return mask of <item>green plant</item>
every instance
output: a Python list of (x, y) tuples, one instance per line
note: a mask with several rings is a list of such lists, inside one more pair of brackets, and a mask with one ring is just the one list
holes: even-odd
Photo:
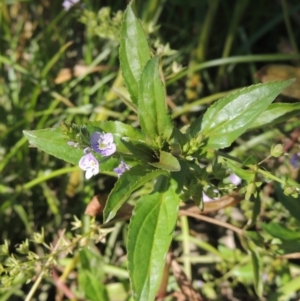
[[(194, 121), (188, 128), (183, 131), (173, 126), (165, 102), (165, 88), (160, 76), (160, 57), (152, 57), (141, 25), (134, 14), (130, 3), (125, 13), (121, 29), (120, 46), (120, 58), (122, 73), (131, 98), (130, 107), (137, 112), (141, 129), (116, 121), (95, 122), (79, 125), (64, 123), (61, 128), (23, 132), (31, 144), (54, 156), (79, 166), (87, 172), (86, 177), (89, 178), (101, 171), (111, 172), (115, 168), (119, 178), (108, 197), (104, 211), (104, 225), (112, 220), (131, 194), (146, 183), (154, 180), (154, 186), (151, 194), (141, 196), (135, 205), (129, 227), (127, 248), (128, 252), (128, 268), (135, 300), (153, 300), (161, 282), (166, 255), (169, 249), (177, 219), (179, 205), (182, 200), (192, 199), (203, 210), (203, 192), (213, 198), (216, 192), (221, 195), (231, 194), (235, 186), (224, 181), (232, 171), (244, 181), (239, 193), (245, 194), (245, 199), (257, 201), (258, 191), (264, 179), (276, 181), (282, 185), (286, 194), (297, 198), (300, 186), (287, 178), (281, 179), (261, 167), (263, 161), (259, 163), (252, 157), (242, 160), (219, 150), (230, 146), (240, 135), (254, 127), (260, 127), (283, 120), (291, 115), (290, 108), (283, 104), (270, 105), (276, 96), (294, 81), (292, 80), (259, 84), (234, 92), (210, 106), (204, 115)], [(240, 230), (238, 233), (251, 254), (257, 295), (262, 296), (259, 262), (259, 258), (254, 244), (263, 245), (254, 232)], [(285, 154), (279, 145), (270, 151), (270, 157), (278, 157)], [(274, 236), (273, 225), (262, 228)], [(278, 110), (279, 116), (267, 113), (275, 109), (274, 105)], [(299, 241), (297, 235), (290, 240)]]

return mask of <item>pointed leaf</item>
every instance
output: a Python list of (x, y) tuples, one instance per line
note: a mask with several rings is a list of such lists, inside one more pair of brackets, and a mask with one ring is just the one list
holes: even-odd
[(234, 161), (229, 160), (225, 160), (226, 163), (233, 173), (235, 174), (242, 179), (243, 179), (249, 182), (252, 181), (255, 176), (255, 171), (251, 170), (247, 170), (242, 168), (241, 165)]
[(275, 82), (271, 82), (263, 84), (257, 84), (233, 93), (213, 104), (206, 112), (203, 117), (201, 125), (202, 130), (201, 134), (207, 139), (207, 147), (218, 149), (230, 146), (232, 142), (250, 127), (255, 120), (270, 104), (282, 90), (291, 84), (295, 80), (286, 80), (288, 81)]
[[(77, 165), (79, 161), (84, 154), (82, 149), (72, 147), (68, 145), (66, 139), (62, 134), (60, 128), (52, 128), (48, 129), (29, 131), (23, 131), (24, 135), (28, 139), (30, 144), (39, 148), (45, 152), (56, 157), (72, 164)], [(112, 171), (112, 169), (118, 165), (118, 159), (111, 157), (108, 160), (102, 163), (100, 169), (103, 171)], [(101, 156), (97, 154), (93, 154), (96, 158), (101, 159)]]
[(265, 246), (265, 242), (263, 237), (259, 232), (253, 231), (243, 231), (244, 235), (249, 239), (257, 246), (263, 248)]
[(263, 230), (264, 230), (274, 237), (278, 238), (282, 240), (299, 240), (300, 242), (300, 236), (299, 229), (295, 230), (291, 230), (284, 227), (279, 224), (274, 222), (271, 222), (267, 224), (265, 223), (261, 223), (261, 226)]
[(262, 298), (263, 292), (263, 285), (261, 268), (262, 264), (261, 263), (261, 259), (259, 254), (256, 249), (256, 245), (249, 243), (253, 246), (248, 250), (250, 250), (252, 262), (254, 279), (254, 287), (257, 295), (261, 298)]
[(79, 284), (81, 288), (85, 295), (86, 299), (90, 300), (91, 301), (98, 301), (100, 300), (107, 301), (109, 300), (107, 292), (105, 287), (99, 280), (99, 279), (88, 270), (84, 270), (82, 269), (78, 274), (78, 278)]
[(133, 216), (130, 223), (128, 235), (128, 248), (129, 272), (132, 285), (133, 293), (135, 300), (139, 301), (146, 300), (154, 300), (157, 291), (160, 283), (165, 263), (165, 258), (172, 239), (172, 234), (176, 223), (180, 198), (177, 181), (163, 176), (158, 179), (156, 189), (152, 194), (146, 196), (142, 196), (135, 207)]
[(150, 58), (150, 53), (146, 37), (142, 27), (135, 15), (132, 8), (132, 1), (128, 6), (124, 15), (123, 22), (121, 27), (121, 31), (120, 52), (120, 62), (124, 81), (127, 87), (133, 103), (137, 105), (138, 99), (138, 84), (143, 69), (146, 63)]
[(48, 129), (29, 131), (23, 131), (24, 135), (28, 140), (30, 144), (39, 148), (47, 153), (72, 164), (77, 165), (80, 159), (83, 155), (83, 151), (81, 149), (73, 148), (68, 145), (66, 140), (63, 136), (60, 128), (52, 128)]
[(171, 136), (173, 127), (171, 121), (170, 117), (168, 114), (165, 98), (165, 89), (163, 84), (159, 76), (158, 63), (159, 65), (159, 57), (154, 57), (147, 63), (144, 69), (140, 80), (139, 93), (138, 112), (140, 124), (145, 134), (154, 141), (156, 141), (160, 146), (160, 141), (159, 137), (162, 137), (163, 139), (167, 139)]
[(269, 105), (269, 106), (266, 111), (261, 114), (254, 122), (250, 127), (249, 129), (264, 128), (262, 127), (271, 126), (286, 121), (295, 116), (296, 116), (300, 115), (300, 103), (276, 103)]
[(287, 240), (285, 241), (281, 241), (281, 243), (277, 242), (277, 243), (273, 245), (277, 246), (275, 248), (275, 252), (280, 255), (282, 255), (292, 253), (298, 253), (300, 249), (300, 240)]
[(167, 152), (161, 151), (160, 152), (160, 161), (157, 163), (152, 163), (150, 164), (156, 167), (169, 171), (177, 172), (181, 169), (179, 161), (171, 154)]
[(285, 195), (282, 188), (279, 183), (274, 183), (275, 191), (276, 196), (279, 203), (280, 202), (283, 206), (284, 208), (288, 210), (289, 214), (294, 217), (297, 221), (300, 221), (300, 198), (299, 194), (297, 198), (293, 198), (295, 197)]
[(151, 170), (140, 166), (136, 166), (125, 172), (116, 183), (114, 187), (110, 193), (108, 197), (104, 211), (104, 220), (107, 222), (113, 218), (116, 214), (119, 208), (124, 204), (131, 194), (133, 192), (147, 182), (163, 174), (167, 175), (168, 173), (163, 170)]
[(128, 124), (123, 123), (119, 121), (106, 121), (102, 122), (95, 122), (89, 123), (86, 125), (87, 129), (91, 132), (96, 131), (102, 131), (111, 133), (115, 135), (119, 135), (121, 137), (128, 137), (136, 140), (140, 140), (145, 141), (146, 139), (145, 135), (141, 131), (141, 130), (132, 126)]
[(140, 159), (145, 162), (151, 162), (155, 161), (155, 156), (153, 151), (147, 144), (142, 141), (138, 141), (133, 139), (121, 138), (119, 146), (117, 143), (118, 147), (118, 152), (126, 154), (127, 153), (128, 155), (128, 152), (133, 155), (134, 159)]

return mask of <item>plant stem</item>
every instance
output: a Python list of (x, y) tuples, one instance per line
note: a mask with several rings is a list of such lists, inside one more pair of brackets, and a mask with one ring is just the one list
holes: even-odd
[[(26, 301), (30, 301), (38, 288), (48, 267), (51, 263), (52, 261), (52, 257), (50, 256), (47, 261), (44, 267), (40, 273), (37, 279), (31, 288), (25, 300)], [(51, 253), (53, 254), (56, 251), (60, 244), (60, 240), (61, 240), (64, 234), (65, 230), (63, 230), (60, 234), (60, 236), (56, 244)]]
[(201, 220), (205, 221), (209, 223), (215, 224), (225, 228), (229, 229), (242, 236), (243, 234), (243, 230), (236, 227), (228, 223), (220, 221), (210, 217), (198, 214), (193, 213), (185, 210), (180, 210), (179, 215), (184, 215), (188, 216)]

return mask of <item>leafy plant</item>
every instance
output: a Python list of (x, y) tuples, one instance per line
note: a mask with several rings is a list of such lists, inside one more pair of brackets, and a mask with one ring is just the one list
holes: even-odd
[[(197, 119), (185, 130), (174, 127), (166, 105), (164, 79), (161, 74), (161, 57), (151, 57), (151, 53), (141, 24), (134, 14), (131, 2), (126, 10), (120, 32), (120, 60), (123, 77), (131, 98), (130, 108), (136, 109), (140, 128), (117, 121), (92, 122), (83, 124), (63, 123), (61, 127), (23, 132), (30, 144), (39, 148), (47, 153), (80, 167), (85, 171), (87, 180), (99, 172), (115, 172), (118, 180), (109, 195), (103, 212), (104, 218), (104, 226), (113, 222), (116, 216), (131, 194), (148, 182), (153, 181), (153, 189), (150, 194), (141, 196), (136, 203), (130, 220), (127, 249), (128, 253), (128, 267), (134, 300), (154, 300), (162, 280), (166, 258), (177, 222), (180, 203), (191, 198), (202, 211), (206, 209), (203, 199), (205, 194), (212, 197), (217, 193), (221, 196), (232, 195), (236, 185), (226, 183), (229, 174), (233, 172), (244, 181), (239, 191), (246, 201), (253, 200), (258, 203), (257, 197), (259, 188), (264, 180), (275, 180), (281, 185), (286, 195), (298, 197), (300, 186), (287, 178), (282, 179), (265, 170), (262, 163), (251, 157), (244, 160), (220, 150), (228, 147), (245, 132), (258, 127), (283, 121), (299, 112), (284, 104), (271, 104), (276, 97), (287, 87), (292, 84), (294, 80), (289, 80), (259, 84), (234, 92), (211, 105), (204, 115)], [(262, 224), (263, 231), (283, 241), (275, 243), (260, 237), (250, 231), (239, 230), (241, 240), (249, 251), (252, 261), (252, 271), (257, 295), (262, 297), (261, 263), (256, 247), (263, 249), (266, 242), (281, 254), (285, 254), (291, 250), (290, 241), (299, 241), (299, 237), (271, 224), (267, 225)], [(98, 281), (92, 275), (92, 267), (88, 267), (78, 280), (83, 287), (91, 286), (90, 291), (94, 291)], [(270, 150), (270, 156), (279, 157), (285, 153), (279, 146)], [(101, 298), (108, 298), (102, 285), (97, 294)], [(83, 252), (80, 256), (84, 267), (88, 255)], [(277, 113), (275, 118), (269, 116), (274, 109)], [(258, 208), (253, 210), (253, 219)], [(3, 249), (4, 257), (8, 253)], [(86, 298), (93, 298), (87, 294)]]

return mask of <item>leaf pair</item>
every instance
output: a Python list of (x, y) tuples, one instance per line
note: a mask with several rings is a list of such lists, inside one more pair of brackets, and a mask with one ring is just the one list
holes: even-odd
[(165, 99), (165, 89), (159, 75), (159, 57), (150, 58), (150, 53), (146, 37), (140, 23), (135, 16), (131, 3), (127, 7), (121, 29), (120, 56), (120, 63), (125, 83), (131, 96), (132, 101), (137, 107), (140, 124), (143, 131), (157, 147), (161, 147), (164, 140), (168, 139), (171, 135), (172, 131), (172, 125), (170, 117), (168, 114)]

